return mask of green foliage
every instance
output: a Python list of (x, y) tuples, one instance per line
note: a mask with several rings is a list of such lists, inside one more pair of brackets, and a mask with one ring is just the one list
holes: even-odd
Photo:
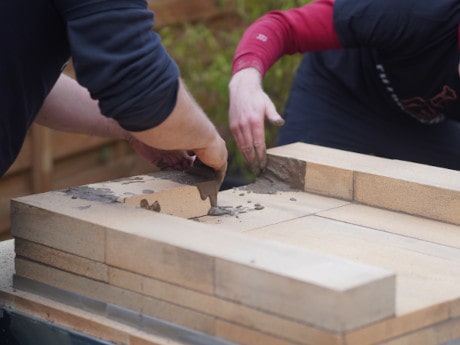
[[(222, 8), (223, 14), (209, 20), (193, 23), (187, 23), (158, 29), (166, 48), (170, 54), (180, 66), (181, 74), (191, 92), (216, 126), (226, 141), (229, 152), (229, 160), (228, 175), (250, 180), (252, 177), (237, 147), (228, 127), (228, 84), (230, 79), (233, 55), (237, 45), (246, 28), (255, 20), (263, 14), (271, 10), (278, 9), (282, 10), (303, 5), (309, 1), (289, 0), (269, 0), (261, 1), (239, 0), (218, 0), (217, 4)], [(281, 114), (289, 91), (293, 75), (300, 59), (299, 55), (284, 57), (275, 64), (267, 74), (264, 81), (264, 88), (270, 96)], [(271, 147), (275, 144), (277, 133), (277, 128), (266, 124), (266, 137), (267, 147)]]

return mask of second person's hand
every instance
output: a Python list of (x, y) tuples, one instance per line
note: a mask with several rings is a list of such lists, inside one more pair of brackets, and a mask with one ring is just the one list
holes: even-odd
[(284, 125), (284, 120), (279, 114), (270, 98), (264, 91), (261, 84), (261, 75), (259, 71), (253, 68), (246, 68), (234, 74), (229, 84), (230, 103), (229, 114), (229, 127), (244, 158), (247, 162), (252, 172), (257, 175), (265, 169), (267, 163), (266, 154), (265, 127), (265, 118), (274, 125), (279, 126)]

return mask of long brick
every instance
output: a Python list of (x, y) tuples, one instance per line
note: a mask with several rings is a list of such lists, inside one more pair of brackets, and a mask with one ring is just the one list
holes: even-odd
[(220, 320), (246, 327), (251, 327), (251, 329), (263, 334), (281, 337), (300, 344), (309, 343), (317, 345), (329, 345), (337, 342), (337, 335), (312, 326), (297, 322), (292, 321), (291, 318), (283, 318), (267, 312), (265, 312), (210, 295), (205, 294), (190, 290), (183, 287), (171, 284), (133, 273), (115, 268), (110, 268), (110, 284), (126, 289), (179, 305), (199, 312), (217, 317)]
[(25, 240), (16, 237), (15, 242), (15, 251), (16, 255), (34, 261), (66, 271), (74, 273), (99, 281), (108, 282), (108, 266), (100, 262), (95, 261), (61, 251)]
[[(208, 255), (199, 253), (172, 245), (144, 237), (123, 232), (111, 231), (107, 237), (108, 244), (107, 253), (107, 263), (113, 266), (128, 270), (155, 278), (187, 287), (199, 291), (212, 293), (214, 281), (213, 276), (214, 259)], [(184, 237), (187, 229), (183, 227)], [(136, 252), (136, 256), (131, 254)]]
[(399, 235), (439, 244), (460, 249), (460, 225), (449, 224), (439, 221), (387, 210), (358, 204), (351, 203), (351, 204), (319, 212), (316, 214), (319, 216), (337, 220), (344, 223), (349, 223), (365, 227)]
[(91, 200), (103, 200), (121, 202), (135, 207), (139, 207), (150, 211), (163, 213), (185, 218), (192, 218), (202, 216), (207, 214), (216, 196), (216, 182), (212, 177), (212, 173), (202, 168), (203, 176), (179, 171), (163, 171), (148, 175), (141, 175), (112, 181), (96, 183), (72, 188), (67, 192), (75, 197)]
[[(11, 214), (12, 226), (11, 230), (13, 237), (20, 238), (37, 243), (69, 253), (97, 261), (104, 261), (106, 244), (105, 241), (105, 229), (102, 227), (85, 220), (85, 212), (92, 204), (84, 200), (73, 200), (69, 197), (57, 198), (47, 198), (47, 195), (38, 194), (38, 195), (23, 197), (12, 200), (12, 212)], [(58, 211), (63, 207), (62, 202), (65, 202), (65, 208), (71, 208), (76, 212), (70, 217)]]
[(274, 240), (304, 248), (307, 247), (317, 252), (346, 258), (359, 262), (364, 262), (394, 272), (397, 276), (397, 298), (396, 310), (398, 314), (404, 314), (419, 310), (460, 297), (460, 264), (459, 260), (460, 252), (458, 248), (432, 242), (377, 229), (348, 223), (313, 215), (251, 231), (250, 234), (260, 239)]
[(420, 329), (434, 327), (438, 324), (447, 321), (449, 318), (449, 303), (443, 303), (427, 308), (423, 309), (407, 314), (399, 315), (394, 318), (391, 318), (351, 332), (345, 335), (346, 343), (348, 345), (370, 345), (383, 342), (393, 338), (400, 337), (404, 335), (409, 334)]
[[(222, 298), (266, 311), (274, 314), (291, 318), (300, 322), (309, 323), (333, 332), (344, 332), (394, 315), (395, 301), (395, 277), (388, 273), (373, 271), (368, 271), (363, 267), (348, 265), (344, 262), (335, 262), (333, 258), (329, 259), (316, 254), (303, 252), (299, 255), (294, 249), (285, 254), (295, 259), (297, 265), (274, 255), (270, 258), (270, 267), (259, 268), (265, 266), (264, 258), (254, 256), (252, 265), (241, 265), (223, 260), (216, 260), (216, 294)], [(300, 262), (304, 264), (299, 266)]]
[(302, 217), (317, 213), (335, 209), (351, 204), (350, 202), (320, 195), (312, 194), (297, 190), (282, 190), (275, 193), (264, 193), (252, 191), (253, 186), (247, 186), (219, 192), (219, 199), (220, 205), (227, 206), (226, 210), (231, 214), (222, 217), (206, 216), (198, 218), (200, 222), (216, 226), (218, 230), (224, 229), (236, 232), (245, 232)]
[[(25, 278), (45, 284), (50, 286), (69, 291), (107, 303), (118, 305), (133, 311), (173, 322), (181, 325), (187, 327), (210, 334), (214, 334), (214, 318), (210, 316), (180, 306), (176, 304), (145, 296), (135, 292), (127, 290), (114, 286), (91, 280), (81, 276), (59, 270), (20, 258), (16, 258), (16, 276)], [(84, 309), (84, 303), (80, 307)]]
[(276, 337), (265, 334), (249, 328), (237, 325), (222, 321), (218, 321), (217, 326), (217, 335), (223, 338), (228, 339), (238, 344), (247, 345), (258, 345), (262, 344), (279, 345), (296, 345), (295, 343)]
[[(308, 144), (297, 143), (274, 148), (268, 149), (269, 160), (275, 160), (279, 166), (291, 167), (293, 161), (305, 166), (304, 189), (307, 191), (349, 200), (352, 194), (352, 200), (369, 205), (407, 213), (460, 225), (460, 172), (448, 169), (402, 161), (383, 158)], [(282, 176), (289, 176), (293, 184), (303, 183), (295, 175), (288, 172), (283, 172)], [(352, 180), (354, 185), (349, 186)]]
[(415, 332), (409, 333), (395, 339), (388, 340), (379, 344), (386, 345), (401, 345), (412, 344), (423, 345), (442, 344), (444, 345), (457, 344), (460, 338), (460, 318), (445, 321), (433, 327), (421, 329)]
[[(457, 189), (446, 189), (433, 185), (422, 184), (412, 181), (403, 180), (397, 177), (389, 177), (364, 173), (355, 173), (355, 200), (361, 203), (416, 215), (455, 224), (460, 225), (460, 187)], [(460, 171), (456, 178), (460, 180)]]

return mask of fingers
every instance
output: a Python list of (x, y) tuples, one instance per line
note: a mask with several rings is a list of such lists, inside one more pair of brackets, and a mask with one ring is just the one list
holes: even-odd
[[(241, 153), (248, 164), (251, 172), (258, 175), (264, 170), (267, 164), (265, 136), (264, 117), (262, 119), (254, 117), (247, 122), (240, 122), (239, 126), (234, 128), (233, 133)], [(277, 112), (274, 106), (268, 106), (266, 112), (266, 117), (270, 123), (277, 126), (281, 126), (284, 124), (284, 120)]]
[(263, 90), (261, 83), (262, 79), (262, 74), (256, 68), (247, 68), (241, 70), (234, 74), (229, 84), (230, 95), (229, 120), (230, 129), (234, 137), (239, 149), (250, 168), (255, 174), (259, 174), (266, 166), (266, 151), (264, 123), (266, 118), (269, 122), (278, 126), (283, 124), (283, 120), (277, 112), (273, 103), (268, 96)]
[(221, 174), (221, 173), (225, 174), (227, 165), (228, 153), (225, 141), (217, 133), (213, 141), (209, 143), (207, 147), (200, 149), (195, 150), (196, 157), (204, 164), (214, 169), (217, 173)]
[(220, 186), (221, 187), (223, 182), (226, 175), (227, 167), (227, 162), (225, 162), (225, 164), (220, 168), (216, 170), (217, 190), (220, 190)]
[(266, 116), (269, 122), (273, 125), (279, 127), (283, 125), (284, 125), (285, 121), (277, 111), (273, 103), (270, 101), (267, 106)]

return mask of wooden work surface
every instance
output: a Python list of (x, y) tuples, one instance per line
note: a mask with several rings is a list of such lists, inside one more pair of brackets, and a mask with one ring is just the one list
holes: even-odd
[[(144, 210), (138, 207), (79, 198), (60, 191), (20, 198), (13, 202), (13, 233), (16, 243), (16, 280), (20, 289), (33, 282), (85, 296), (173, 322), (226, 341), (248, 345), (277, 344), (393, 344), (460, 344), (460, 172), (301, 144), (270, 149), (269, 170), (253, 185), (220, 192), (217, 201), (226, 213), (220, 216), (202, 216), (186, 219)], [(23, 305), (24, 295), (6, 291), (2, 295), (10, 305)], [(193, 198), (199, 199), (198, 192), (178, 201), (194, 206)]]

